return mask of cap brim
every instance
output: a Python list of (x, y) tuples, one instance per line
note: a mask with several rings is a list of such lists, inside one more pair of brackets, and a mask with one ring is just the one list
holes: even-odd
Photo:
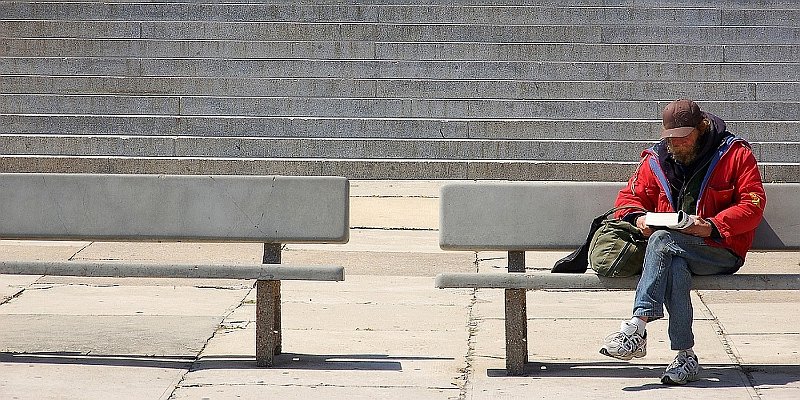
[(661, 134), (661, 138), (682, 138), (687, 136), (691, 134), (695, 129), (694, 127), (680, 127), (678, 128), (674, 128), (670, 129), (662, 130)]

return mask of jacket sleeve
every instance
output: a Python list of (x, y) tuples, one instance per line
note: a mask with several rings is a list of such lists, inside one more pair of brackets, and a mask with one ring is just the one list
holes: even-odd
[[(628, 206), (637, 206), (651, 211), (655, 210), (655, 206), (658, 198), (649, 197), (647, 188), (653, 186), (654, 182), (654, 176), (650, 168), (648, 161), (649, 155), (645, 155), (641, 160), (636, 170), (627, 183), (626, 187), (620, 190), (613, 207)], [(620, 219), (631, 213), (636, 213), (640, 211), (632, 209), (624, 209), (616, 212), (614, 216)]]
[[(729, 237), (755, 230), (762, 220), (763, 212), (766, 202), (766, 197), (755, 157), (748, 147), (743, 146), (736, 149), (729, 166), (732, 172), (731, 179), (733, 186), (730, 190), (730, 196), (729, 205), (720, 208), (716, 215), (707, 216), (714, 224), (722, 237)], [(724, 201), (728, 195), (720, 195), (720, 193), (708, 193), (707, 195), (717, 196), (712, 201)]]

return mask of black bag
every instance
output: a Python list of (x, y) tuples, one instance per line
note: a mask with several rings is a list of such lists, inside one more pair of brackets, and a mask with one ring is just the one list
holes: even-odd
[[(600, 226), (593, 235), (588, 248), (588, 262), (590, 266), (598, 275), (608, 277), (627, 277), (640, 274), (642, 270), (647, 241), (638, 228), (629, 222), (612, 218), (603, 218)], [(622, 208), (635, 208), (646, 211), (638, 207), (625, 206), (609, 210), (603, 217), (607, 217)]]
[(592, 222), (586, 239), (583, 245), (565, 257), (557, 261), (551, 270), (552, 273), (585, 273), (588, 268), (588, 259), (590, 244), (595, 234), (602, 225), (607, 221), (607, 217), (619, 209), (632, 208), (644, 211), (644, 209), (636, 206), (621, 206), (594, 218)]

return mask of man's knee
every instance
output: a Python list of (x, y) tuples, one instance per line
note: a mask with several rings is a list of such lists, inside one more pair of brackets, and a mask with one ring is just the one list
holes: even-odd
[(674, 242), (670, 231), (666, 230), (657, 230), (649, 237), (647, 247), (648, 250), (659, 251), (664, 251), (669, 244)]

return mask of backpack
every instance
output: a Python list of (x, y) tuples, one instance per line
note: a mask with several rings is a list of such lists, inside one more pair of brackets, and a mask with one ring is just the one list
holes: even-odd
[[(620, 209), (632, 208), (642, 211), (647, 211), (639, 206), (622, 206), (613, 209), (593, 219), (586, 240), (583, 245), (565, 257), (557, 261), (551, 270), (552, 273), (585, 273), (591, 261), (592, 267), (599, 275), (618, 277), (634, 275), (641, 272), (646, 241), (636, 227), (624, 221), (607, 218)], [(630, 243), (629, 247), (624, 245)]]

